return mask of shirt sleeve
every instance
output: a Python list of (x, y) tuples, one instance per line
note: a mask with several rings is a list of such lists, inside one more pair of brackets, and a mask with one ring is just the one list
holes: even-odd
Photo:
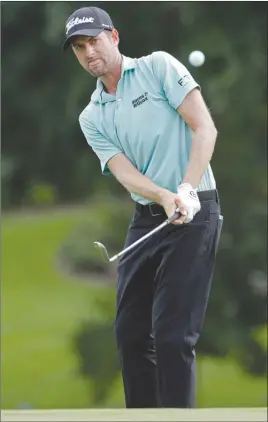
[(180, 106), (187, 94), (195, 88), (200, 88), (200, 87), (193, 78), (191, 74), (183, 64), (171, 55), (165, 52), (160, 51), (152, 53), (152, 63), (153, 71), (155, 75), (161, 83), (166, 97), (172, 107), (176, 109)]
[(110, 175), (111, 173), (107, 165), (108, 161), (114, 156), (118, 154), (124, 152), (111, 141), (102, 135), (94, 125), (81, 113), (79, 117), (79, 124), (88, 144), (92, 149), (97, 156), (99, 158), (102, 172), (105, 175)]

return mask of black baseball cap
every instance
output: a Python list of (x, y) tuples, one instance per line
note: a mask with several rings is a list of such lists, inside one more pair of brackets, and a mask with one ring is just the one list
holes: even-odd
[(66, 22), (65, 29), (66, 38), (63, 45), (63, 50), (66, 50), (70, 43), (71, 38), (78, 35), (91, 36), (93, 37), (96, 36), (105, 30), (110, 30), (111, 32), (114, 28), (112, 21), (108, 13), (101, 9), (96, 7), (84, 7), (77, 10), (68, 18)]

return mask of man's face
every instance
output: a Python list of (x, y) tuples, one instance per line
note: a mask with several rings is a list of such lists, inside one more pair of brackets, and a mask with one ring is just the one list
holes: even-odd
[(81, 66), (94, 77), (99, 77), (103, 76), (113, 69), (113, 67), (116, 62), (118, 52), (117, 48), (119, 41), (118, 31), (115, 30), (111, 31), (103, 31), (97, 37), (80, 36), (74, 37), (71, 42), (72, 48)]

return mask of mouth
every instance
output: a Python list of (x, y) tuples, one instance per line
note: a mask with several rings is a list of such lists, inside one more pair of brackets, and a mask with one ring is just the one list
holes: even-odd
[(88, 65), (89, 67), (93, 67), (99, 64), (101, 60), (99, 59), (95, 59), (91, 61), (88, 61)]

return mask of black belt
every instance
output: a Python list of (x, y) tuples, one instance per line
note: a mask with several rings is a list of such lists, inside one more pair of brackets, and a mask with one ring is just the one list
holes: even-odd
[[(155, 203), (151, 203), (146, 205), (139, 204), (141, 203), (136, 203), (136, 210), (145, 215), (157, 216), (162, 215), (166, 215), (165, 211), (163, 207)], [(203, 191), (197, 192), (200, 202), (212, 200), (215, 200), (218, 204), (219, 202), (219, 198), (217, 190), (210, 190), (206, 191)]]

